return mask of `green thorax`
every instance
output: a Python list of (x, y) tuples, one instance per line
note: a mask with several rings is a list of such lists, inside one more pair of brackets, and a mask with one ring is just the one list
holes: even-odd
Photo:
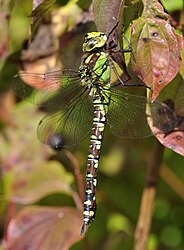
[(97, 90), (97, 92), (102, 92), (100, 93), (98, 94), (103, 94), (103, 91), (109, 90), (110, 88), (110, 69), (109, 60), (110, 60), (107, 52), (106, 51), (106, 45), (107, 37), (104, 33), (98, 32), (92, 32), (86, 34), (85, 39), (83, 46), (83, 50), (84, 52), (81, 64), (79, 71), (81, 75), (82, 84), (86, 85), (91, 90)]

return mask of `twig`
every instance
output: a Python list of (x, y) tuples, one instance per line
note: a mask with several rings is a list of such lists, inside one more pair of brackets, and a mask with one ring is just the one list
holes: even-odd
[(65, 154), (72, 163), (73, 168), (74, 170), (74, 174), (75, 174), (78, 186), (79, 194), (81, 201), (82, 203), (84, 199), (84, 183), (83, 176), (82, 176), (78, 162), (71, 152), (67, 150), (65, 150)]
[(147, 179), (146, 182), (142, 197), (140, 212), (138, 221), (135, 233), (135, 241), (134, 250), (146, 250), (147, 248), (147, 241), (149, 234), (150, 229), (152, 220), (152, 216), (153, 208), (156, 192), (156, 187), (158, 182), (159, 176), (159, 169), (161, 165), (163, 155), (164, 151), (164, 146), (162, 145), (156, 140), (153, 152), (152, 158), (148, 167)]
[[(65, 149), (65, 154), (72, 163), (73, 168), (74, 170), (74, 174), (75, 174), (78, 186), (79, 194), (81, 202), (81, 209), (83, 209), (83, 205), (84, 195), (85, 188), (83, 176), (81, 173), (79, 165), (77, 160), (70, 151), (66, 150)], [(84, 241), (84, 249), (89, 250), (91, 249), (88, 239), (85, 236)], [(74, 197), (75, 199), (75, 192), (73, 192)]]
[(160, 175), (162, 178), (173, 191), (183, 200), (184, 200), (184, 182), (166, 165), (162, 165), (162, 167), (160, 169)]

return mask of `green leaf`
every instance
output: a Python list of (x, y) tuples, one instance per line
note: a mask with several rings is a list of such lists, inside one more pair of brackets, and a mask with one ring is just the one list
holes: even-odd
[(31, 26), (32, 34), (33, 36), (39, 24), (44, 17), (48, 12), (52, 6), (55, 2), (57, 0), (44, 0), (46, 1), (41, 1), (41, 4), (39, 0), (39, 5), (36, 4), (38, 4), (37, 1), (34, 1), (34, 5), (33, 3), (35, 9), (31, 12), (30, 17), (33, 17), (33, 22)]
[(91, 4), (92, 0), (87, 0), (89, 1), (83, 0), (78, 0), (77, 3), (79, 7), (80, 5), (80, 8), (86, 11), (88, 10)]
[(166, 10), (170, 12), (172, 12), (178, 10), (182, 10), (183, 6), (183, 0), (171, 1), (165, 0), (161, 0), (161, 2)]
[(31, 12), (30, 16), (33, 17), (37, 17), (42, 18), (47, 12), (55, 2), (57, 0), (47, 0), (43, 1), (40, 1), (42, 2), (37, 5), (37, 2), (36, 4), (34, 0), (34, 7), (35, 9)]

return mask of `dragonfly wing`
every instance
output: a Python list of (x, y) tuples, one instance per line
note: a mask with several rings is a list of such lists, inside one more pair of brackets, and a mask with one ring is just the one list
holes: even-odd
[(125, 138), (143, 138), (152, 135), (152, 133), (148, 124), (148, 118), (151, 119), (153, 125), (158, 128), (159, 132), (165, 134), (172, 130), (176, 126), (177, 122), (177, 117), (169, 106), (163, 103), (156, 101), (152, 103), (148, 103), (146, 98), (141, 96), (136, 96), (127, 94), (122, 91), (118, 90), (112, 89), (112, 93), (110, 105), (108, 115), (108, 121), (111, 128), (113, 134), (120, 137)]
[(50, 106), (52, 101), (51, 102), (48, 100), (53, 100), (56, 96), (60, 96), (60, 99), (70, 94), (70, 92), (78, 88), (80, 84), (80, 77), (78, 72), (70, 70), (62, 70), (64, 71), (58, 70), (60, 71), (56, 71), (43, 74), (38, 74), (21, 71), (13, 78), (13, 89), (18, 97), (25, 99), (29, 102), (39, 105), (46, 106)]
[(58, 139), (61, 147), (65, 147), (72, 146), (78, 143), (82, 140), (88, 135), (90, 131), (92, 126), (93, 114), (93, 109), (94, 111), (93, 104), (92, 99), (91, 99), (86, 90), (86, 92), (79, 96), (73, 101), (71, 105), (69, 105), (64, 108), (47, 113), (47, 114), (40, 122), (37, 129), (38, 137), (41, 141), (54, 147), (53, 143), (57, 143)]
[(149, 136), (151, 133), (149, 126), (147, 122), (146, 107), (146, 98), (140, 96), (140, 97), (127, 94), (126, 94), (119, 90), (115, 90), (113, 89), (111, 93), (111, 100), (109, 108), (108, 117), (108, 122), (110, 126), (112, 133), (116, 135), (117, 136), (125, 138), (141, 138)]

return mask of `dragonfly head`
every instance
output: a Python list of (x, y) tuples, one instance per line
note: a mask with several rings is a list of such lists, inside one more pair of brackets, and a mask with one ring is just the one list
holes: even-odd
[(106, 34), (99, 32), (90, 32), (85, 35), (85, 39), (83, 45), (83, 52), (89, 52), (95, 50), (95, 49), (104, 47), (107, 41), (107, 39), (108, 39)]

